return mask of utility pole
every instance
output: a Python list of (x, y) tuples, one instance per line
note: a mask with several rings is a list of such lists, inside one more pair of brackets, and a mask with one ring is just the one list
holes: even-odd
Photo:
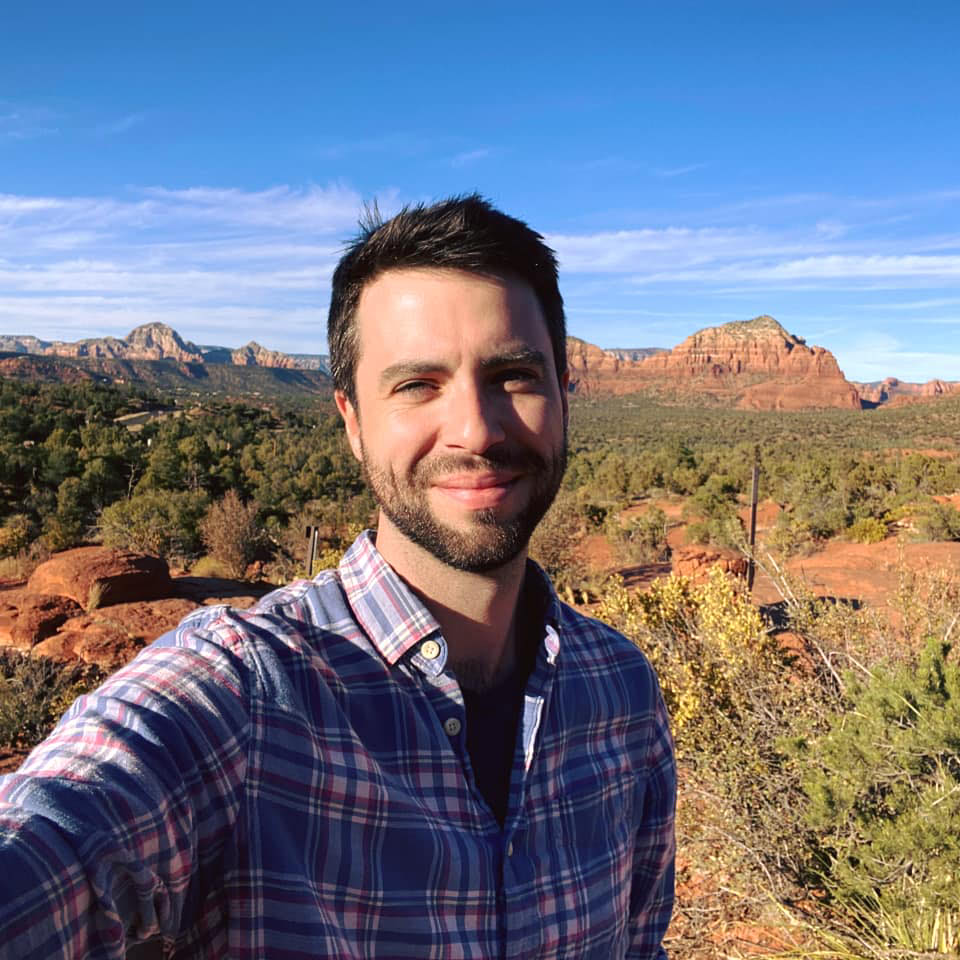
[(759, 445), (756, 445), (754, 451), (754, 463), (752, 471), (752, 481), (748, 564), (747, 587), (748, 591), (752, 592), (754, 581), (755, 571), (756, 526), (757, 516), (760, 462), (760, 452)]
[(313, 573), (313, 568), (315, 563), (318, 541), (318, 536), (319, 528), (315, 526), (307, 526), (305, 532), (305, 536), (308, 541), (307, 568), (307, 577), (312, 579)]

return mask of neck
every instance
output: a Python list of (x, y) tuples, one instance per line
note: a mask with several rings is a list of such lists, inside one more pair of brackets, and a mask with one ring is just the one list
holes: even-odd
[(482, 573), (474, 573), (450, 567), (404, 536), (381, 513), (376, 540), (377, 550), (420, 598), (437, 621), (447, 643), (451, 665), (462, 685), (472, 688), (487, 686), (508, 675), (515, 667), (516, 648), (514, 631), (517, 607), (525, 573), (526, 550), (501, 567)]

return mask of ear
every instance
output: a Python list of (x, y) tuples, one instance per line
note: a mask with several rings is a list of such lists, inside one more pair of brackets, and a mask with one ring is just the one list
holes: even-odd
[(357, 460), (362, 462), (362, 448), (361, 444), (359, 418), (354, 405), (342, 390), (336, 390), (334, 394), (335, 403), (344, 423), (345, 431), (353, 453)]

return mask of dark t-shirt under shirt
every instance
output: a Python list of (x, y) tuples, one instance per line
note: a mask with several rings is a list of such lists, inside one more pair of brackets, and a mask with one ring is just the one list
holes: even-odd
[(532, 592), (525, 588), (519, 607), (515, 632), (517, 648), (515, 670), (495, 685), (481, 692), (462, 688), (466, 714), (466, 745), (477, 786), (502, 826), (505, 821), (517, 734), (526, 684), (534, 665), (542, 637), (544, 604), (541, 598), (528, 596)]

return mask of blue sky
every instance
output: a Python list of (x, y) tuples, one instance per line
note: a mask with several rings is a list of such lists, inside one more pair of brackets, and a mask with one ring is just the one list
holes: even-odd
[(770, 312), (791, 332), (832, 350), (850, 379), (960, 380), (960, 179), (957, 45), (960, 3), (802, 0), (596, 3), (229, 3), (52, 2), (5, 5), (0, 43), (0, 332), (63, 339), (126, 333), (141, 322), (164, 321), (195, 342), (238, 346), (250, 340), (288, 352), (323, 352), (329, 275), (363, 203), (376, 197), (382, 209), (476, 189), (545, 234), (560, 256), (570, 332), (601, 346), (672, 346), (702, 327)]

